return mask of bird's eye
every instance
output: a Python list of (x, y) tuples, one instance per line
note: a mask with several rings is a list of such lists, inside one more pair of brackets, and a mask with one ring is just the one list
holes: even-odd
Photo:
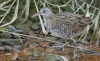
[(42, 13), (45, 13), (46, 11), (47, 10), (43, 10)]

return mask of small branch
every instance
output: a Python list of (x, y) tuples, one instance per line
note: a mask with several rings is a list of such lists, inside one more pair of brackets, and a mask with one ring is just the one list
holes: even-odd
[[(2, 27), (12, 24), (17, 18), (18, 10), (19, 4), (19, 0), (17, 0), (17, 3), (16, 8), (14, 14), (14, 15), (11, 21), (7, 23), (0, 26), (1, 27)], [(16, 0), (12, 3), (14, 4), (14, 3)], [(10, 8), (11, 8), (11, 7), (10, 6)]]
[[(45, 28), (43, 22), (43, 21), (40, 15), (39, 16), (39, 17), (42, 29), (43, 32), (46, 36), (48, 33), (48, 32)], [(34, 1), (37, 12), (39, 12), (38, 7), (35, 0)]]
[(18, 35), (21, 37), (21, 36), (34, 38), (36, 39), (45, 40), (49, 42), (57, 43), (60, 44), (64, 44), (56, 41), (55, 41), (42, 38), (34, 36), (24, 35), (26, 34), (21, 34), (13, 32), (3, 31), (5, 30), (0, 30), (1, 32), (5, 32), (15, 35), (19, 36)]
[(25, 9), (25, 18), (23, 22), (24, 24), (28, 18), (29, 14), (30, 4), (30, 0), (26, 0)]
[(0, 21), (0, 25), (4, 19), (9, 12), (11, 8), (15, 2), (16, 0), (13, 1), (13, 2), (7, 11), (3, 17)]
[(57, 6), (62, 7), (68, 6), (68, 4), (72, 1), (70, 0), (66, 3), (62, 5), (58, 5), (52, 4), (46, 0), (44, 0), (45, 2), (53, 6), (59, 7)]

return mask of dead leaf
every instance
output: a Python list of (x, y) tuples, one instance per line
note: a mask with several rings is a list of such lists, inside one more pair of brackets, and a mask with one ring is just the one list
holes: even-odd
[(54, 51), (54, 48), (46, 48), (47, 53), (48, 52), (50, 52)]
[(41, 42), (40, 44), (44, 47), (50, 46), (48, 45), (51, 43), (48, 42)]
[(16, 60), (18, 57), (18, 53), (16, 52), (12, 54), (11, 57), (12, 60)]
[(11, 55), (11, 53), (7, 53), (4, 55), (9, 56)]
[(20, 53), (20, 55), (24, 57), (28, 57), (28, 55), (33, 54), (28, 50), (30, 49), (25, 48), (27, 49), (23, 49)]

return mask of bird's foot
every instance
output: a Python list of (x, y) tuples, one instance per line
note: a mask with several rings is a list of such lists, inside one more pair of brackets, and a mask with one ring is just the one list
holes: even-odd
[(77, 52), (76, 43), (74, 49), (74, 54), (73, 59), (80, 57), (78, 50)]
[(75, 51), (74, 54), (73, 59), (75, 59), (81, 56), (77, 53)]
[(64, 50), (64, 46), (69, 43), (67, 41), (65, 44), (58, 46), (51, 46), (57, 49), (54, 50), (58, 50), (63, 48)]

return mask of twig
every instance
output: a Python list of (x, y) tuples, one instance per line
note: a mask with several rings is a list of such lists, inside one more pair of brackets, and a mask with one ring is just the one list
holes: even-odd
[[(17, 2), (16, 8), (14, 14), (14, 15), (11, 21), (7, 23), (0, 26), (1, 27), (3, 27), (11, 24), (17, 19), (18, 11), (19, 4), (19, 0), (17, 0)], [(16, 0), (14, 0), (13, 5), (14, 3)], [(11, 7), (10, 6), (10, 8), (11, 8)]]
[(25, 17), (23, 21), (24, 24), (28, 18), (29, 14), (30, 4), (30, 0), (26, 0), (26, 3), (24, 9), (25, 7)]
[[(92, 3), (91, 1), (90, 7), (94, 8), (100, 11), (100, 9), (96, 7), (91, 5)], [(85, 3), (88, 5), (89, 5), (86, 1)], [(83, 3), (85, 1), (82, 0)]]
[[(45, 28), (43, 22), (43, 21), (40, 15), (39, 16), (39, 17), (42, 29), (43, 32), (46, 36), (48, 33), (48, 32)], [(37, 12), (39, 12), (38, 7), (35, 0), (34, 1)]]
[(1, 23), (9, 12), (11, 8), (15, 2), (16, 0), (13, 1), (13, 2), (5, 14), (1, 20), (0, 21), (0, 25)]
[(5, 31), (0, 30), (1, 32), (5, 32), (15, 35), (19, 36), (17, 35), (22, 36), (29, 37), (42, 40), (45, 40), (49, 42), (55, 42), (53, 43), (64, 44), (56, 41), (55, 41), (42, 38), (34, 36), (24, 35), (26, 34), (21, 34), (13, 32)]
[(52, 4), (46, 0), (44, 0), (45, 2), (53, 6), (59, 7), (57, 6), (62, 7), (69, 6), (66, 4), (68, 4), (72, 1), (70, 0), (66, 3), (62, 5), (58, 5)]
[(0, 8), (4, 8), (2, 7), (11, 1), (12, 0), (6, 0), (8, 1), (4, 1), (4, 2), (0, 4)]

